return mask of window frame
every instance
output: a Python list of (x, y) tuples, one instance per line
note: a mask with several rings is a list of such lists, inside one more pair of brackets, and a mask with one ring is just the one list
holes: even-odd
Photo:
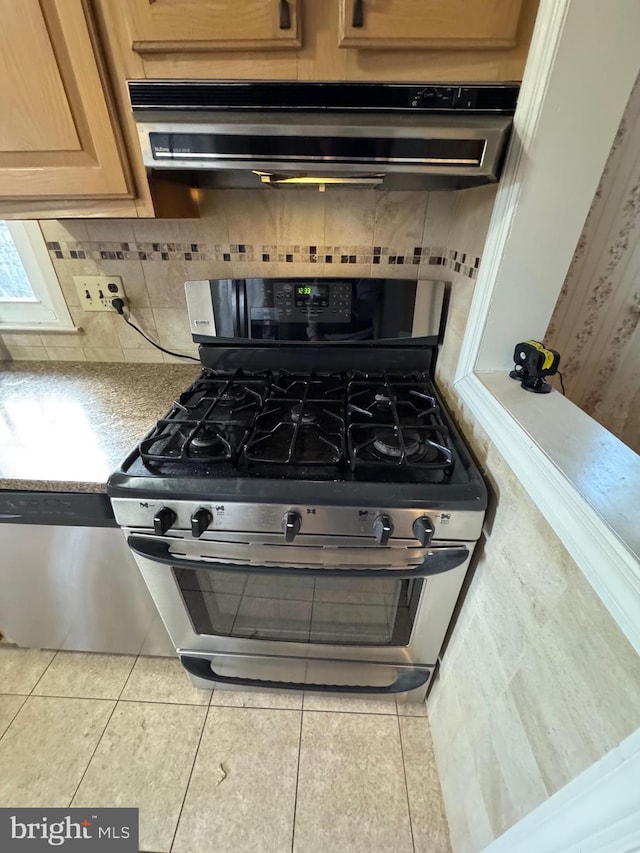
[(39, 224), (35, 221), (14, 221), (4, 220), (8, 228), (36, 300), (0, 300), (0, 332), (22, 332), (73, 331), (77, 328), (70, 314), (46, 246)]

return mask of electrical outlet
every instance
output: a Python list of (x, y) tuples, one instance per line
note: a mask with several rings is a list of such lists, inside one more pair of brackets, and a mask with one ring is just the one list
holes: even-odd
[(73, 278), (80, 301), (81, 307), (86, 311), (114, 311), (112, 300), (117, 297), (121, 298), (126, 304), (126, 300), (121, 277), (117, 276), (88, 276), (74, 276)]

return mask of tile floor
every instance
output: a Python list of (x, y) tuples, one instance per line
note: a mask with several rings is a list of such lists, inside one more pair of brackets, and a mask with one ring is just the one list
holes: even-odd
[(311, 694), (268, 694), (195, 690), (175, 659), (119, 656), (17, 649), (9, 646), (0, 648), (0, 806), (132, 806), (140, 808), (140, 850), (155, 853), (310, 853), (334, 851), (349, 853), (445, 853), (451, 849), (425, 709), (358, 699), (351, 700)]

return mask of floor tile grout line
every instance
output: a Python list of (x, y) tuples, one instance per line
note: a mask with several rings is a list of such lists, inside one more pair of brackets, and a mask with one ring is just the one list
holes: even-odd
[(413, 829), (413, 825), (410, 800), (409, 795), (409, 786), (408, 786), (403, 743), (402, 736), (402, 732), (400, 724), (400, 718), (398, 715), (397, 720), (398, 732), (400, 747), (403, 772), (403, 775), (405, 783), (405, 789), (409, 822), (413, 851), (415, 852), (415, 842)]
[(53, 694), (37, 694), (3, 693), (0, 689), (0, 696), (21, 696), (39, 698), (74, 699), (86, 699), (94, 701), (113, 701), (127, 703), (174, 705), (193, 707), (223, 707), (243, 709), (257, 709), (275, 711), (304, 711), (308, 713), (336, 714), (353, 714), (380, 717), (401, 717), (407, 719), (428, 719), (425, 715), (402, 714), (391, 711), (382, 712), (359, 710), (331, 709), (305, 708), (304, 703), (299, 707), (279, 707), (271, 705), (239, 705), (226, 704), (218, 705), (213, 702), (213, 694), (206, 703), (183, 701), (178, 702), (167, 699), (136, 699), (123, 698), (122, 694), (130, 677), (130, 673), (118, 697), (110, 696), (105, 697)]
[(200, 707), (206, 707), (206, 709), (197, 745), (195, 750), (191, 768), (182, 800), (171, 843), (169, 847), (169, 853), (173, 850), (173, 848), (183, 811), (198, 755), (204, 732), (208, 720), (210, 709), (210, 707), (202, 706)]
[(296, 774), (296, 780), (294, 800), (293, 820), (291, 844), (291, 853), (294, 851), (296, 818), (297, 812), (297, 802), (299, 783), (300, 762), (301, 756), (302, 731), (304, 716), (304, 696), (303, 701), (300, 711), (300, 726), (298, 750)]
[(69, 804), (70, 808), (74, 800), (85, 777), (91, 763), (98, 749), (106, 731), (117, 708), (121, 697), (127, 683), (139, 656), (136, 656), (133, 662), (130, 670), (123, 684), (117, 699), (113, 700), (103, 700), (106, 701), (113, 701), (113, 707), (94, 749), (85, 768), (72, 797)]
[(141, 655), (136, 655), (128, 674), (121, 689), (116, 702), (120, 702), (121, 700), (127, 685), (132, 675), (136, 665)]
[(94, 749), (91, 754), (80, 779), (69, 802), (69, 808), (71, 808), (74, 800), (85, 777), (91, 763), (95, 755), (104, 736), (104, 734), (114, 714), (118, 704), (118, 700), (104, 700), (113, 702), (113, 706)]
[(341, 714), (366, 715), (376, 717), (396, 717), (397, 715), (393, 712), (382, 712), (382, 713), (373, 711), (353, 710), (325, 709), (307, 708), (303, 706), (304, 713)]
[(56, 650), (51, 658), (29, 692), (28, 694), (1, 694), (4, 695), (18, 695), (25, 696), (25, 700), (16, 712), (0, 737), (0, 741), (3, 739), (24, 707), (28, 699), (33, 695), (33, 691), (55, 659), (59, 650)]
[(15, 720), (23, 708), (25, 704), (29, 697), (29, 695), (21, 694), (2, 694), (5, 695), (14, 695), (23, 696), (24, 700), (21, 704), (0, 736), (0, 743), (4, 737), (7, 733), (13, 724)]
[[(4, 695), (9, 696), (25, 696), (25, 698), (60, 699), (100, 701), (112, 701), (124, 703), (141, 704), (147, 704), (174, 705), (190, 707), (208, 707), (208, 703), (177, 702), (169, 700), (154, 700), (132, 699), (121, 698), (121, 695), (117, 697), (113, 696), (104, 697), (88, 696), (81, 696), (75, 695), (71, 696), (55, 694), (38, 694), (36, 695), (12, 693), (14, 694), (4, 693), (0, 692), (0, 696)], [(267, 710), (301, 710), (299, 709), (277, 709), (267, 708)], [(244, 707), (242, 706), (212, 706), (215, 707)]]
[[(60, 652), (59, 648), (54, 653), (52, 657), (34, 684), (30, 691), (29, 696), (34, 695), (33, 692), (36, 688), (42, 679), (49, 668), (57, 657)], [(50, 649), (46, 651), (51, 651)]]

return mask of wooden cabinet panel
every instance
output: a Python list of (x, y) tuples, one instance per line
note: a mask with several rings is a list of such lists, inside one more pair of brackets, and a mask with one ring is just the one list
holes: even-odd
[[(20, 7), (20, 14), (12, 14), (8, 8), (12, 4), (11, 0), (0, 0), (0, 113), (3, 117), (0, 123), (0, 151), (9, 152), (77, 150), (80, 144), (43, 16), (36, 0), (25, 0)], [(29, 33), (28, 51), (24, 42), (25, 33)], [(46, 133), (43, 135), (43, 119), (46, 123)], [(17, 80), (22, 80), (21, 85), (14, 85)], [(25, 99), (25, 89), (29, 96)]]
[(138, 53), (161, 52), (187, 52), (214, 50), (269, 49), (295, 48), (300, 46), (299, 29), (298, 0), (129, 0), (126, 11), (129, 21), (132, 49)]
[(94, 50), (91, 26), (82, 0), (0, 0), (0, 112), (2, 116), (0, 135), (0, 199), (14, 200), (129, 196), (128, 174), (101, 76), (102, 71)]
[(515, 46), (522, 0), (340, 0), (340, 45), (344, 47), (381, 48), (417, 47), (428, 49), (507, 49)]

